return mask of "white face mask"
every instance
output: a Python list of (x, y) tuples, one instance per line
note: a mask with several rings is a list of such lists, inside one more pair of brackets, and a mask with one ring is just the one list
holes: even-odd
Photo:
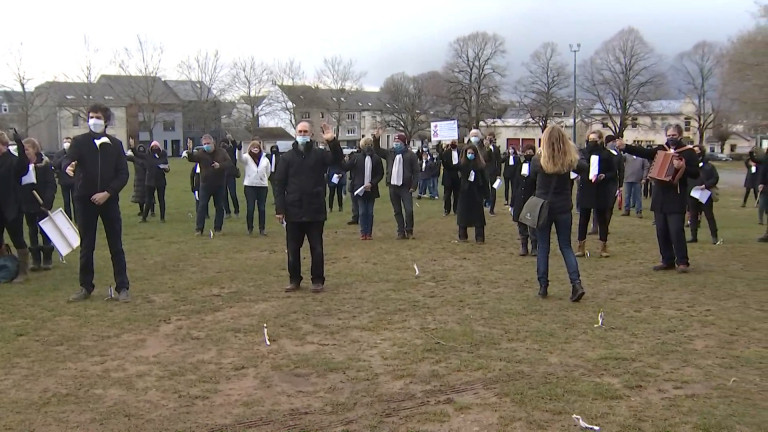
[(65, 142), (67, 141), (63, 142), (62, 146), (64, 150), (67, 150), (70, 146), (70, 142)]
[(105, 124), (104, 120), (94, 118), (90, 118), (88, 122), (89, 128), (92, 132), (97, 133), (103, 133), (105, 130)]

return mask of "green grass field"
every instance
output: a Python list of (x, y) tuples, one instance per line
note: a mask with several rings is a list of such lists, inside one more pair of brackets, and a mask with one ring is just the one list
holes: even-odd
[[(455, 218), (442, 218), (442, 201), (418, 200), (415, 241), (397, 241), (389, 199), (377, 200), (373, 242), (360, 242), (357, 227), (347, 227), (350, 205), (347, 200), (344, 213), (331, 213), (325, 229), (326, 293), (283, 293), (287, 280), (284, 234), (268, 207), (267, 238), (247, 237), (244, 216), (225, 220), (223, 236), (194, 237), (188, 163), (174, 159), (169, 179), (167, 223), (139, 224), (129, 185), (121, 195), (125, 244), (133, 302), (126, 304), (102, 301), (112, 280), (109, 256), (101, 227), (97, 244), (97, 291), (88, 303), (66, 304), (66, 298), (77, 290), (77, 253), (47, 273), (33, 274), (26, 285), (0, 285), (0, 431), (538, 431), (575, 430), (572, 413), (609, 431), (768, 431), (768, 331), (767, 246), (754, 241), (761, 233), (754, 208), (740, 208), (742, 188), (725, 189), (716, 211), (724, 245), (692, 244), (690, 275), (650, 272), (659, 256), (649, 210), (644, 220), (614, 216), (609, 243), (613, 257), (579, 259), (586, 295), (580, 304), (570, 304), (567, 276), (556, 245), (552, 251), (550, 298), (536, 298), (535, 257), (518, 257), (517, 229), (505, 211), (488, 221), (486, 245), (456, 244)], [(606, 328), (594, 328), (600, 308), (605, 312)], [(264, 345), (263, 324), (268, 325), (272, 346)], [(308, 247), (304, 248), (305, 277), (308, 281)], [(597, 241), (591, 236), (587, 248), (597, 251)]]

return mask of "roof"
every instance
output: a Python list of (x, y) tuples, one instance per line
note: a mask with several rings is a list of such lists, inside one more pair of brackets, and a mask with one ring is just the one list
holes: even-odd
[(255, 129), (251, 135), (251, 137), (257, 137), (263, 141), (294, 141), (294, 136), (281, 127), (261, 127)]
[(127, 105), (129, 101), (110, 86), (101, 82), (85, 83), (87, 82), (69, 82), (49, 81), (38, 86), (35, 90), (45, 92), (48, 102), (54, 103), (58, 106), (82, 106), (85, 104), (98, 102), (110, 106), (123, 106)]
[[(280, 89), (297, 108), (321, 108), (335, 106), (340, 101), (336, 99), (338, 93), (331, 89), (321, 88), (304, 85), (278, 85)], [(384, 100), (380, 92), (359, 90), (352, 90), (347, 92), (340, 98), (342, 110), (349, 111), (357, 111), (368, 110), (383, 111), (388, 108), (387, 104)]]
[(206, 85), (195, 81), (185, 80), (165, 80), (165, 82), (182, 101), (196, 101), (217, 99), (217, 98), (213, 91)]
[(0, 102), (5, 103), (11, 104), (18, 103), (23, 103), (23, 93), (19, 91), (8, 90), (4, 90), (0, 92)]
[(156, 93), (154, 103), (161, 104), (179, 104), (181, 100), (168, 84), (159, 77), (148, 77), (132, 75), (101, 75), (97, 82), (108, 85), (118, 94), (128, 99), (132, 99), (138, 89), (145, 89), (145, 79), (153, 80), (153, 89)]
[[(650, 114), (679, 114), (683, 112), (683, 108), (686, 104), (686, 100), (682, 99), (663, 99), (661, 100), (655, 100), (643, 102), (634, 111), (637, 113), (649, 115)], [(598, 115), (605, 114), (600, 104), (598, 103), (594, 105), (592, 112), (593, 115)]]

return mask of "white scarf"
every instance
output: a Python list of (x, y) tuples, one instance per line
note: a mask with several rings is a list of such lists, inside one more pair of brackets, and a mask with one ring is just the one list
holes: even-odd
[(425, 171), (426, 167), (427, 160), (426, 162), (426, 160), (422, 160), (422, 171)]
[(513, 166), (515, 163), (515, 159), (516, 159), (515, 155), (510, 154), (509, 157), (509, 162), (508, 162), (510, 166)]
[(372, 173), (372, 160), (371, 156), (366, 156), (364, 161), (365, 165), (364, 181), (363, 185), (365, 185), (371, 183)]
[(458, 150), (452, 150), (452, 163), (453, 165), (457, 165), (459, 162)]
[(400, 154), (396, 154), (393, 164), (390, 182), (393, 185), (397, 186), (401, 186), (403, 182), (403, 156)]
[(271, 172), (274, 173), (275, 171), (276, 165), (275, 161), (276, 157), (276, 155), (272, 155), (271, 166)]

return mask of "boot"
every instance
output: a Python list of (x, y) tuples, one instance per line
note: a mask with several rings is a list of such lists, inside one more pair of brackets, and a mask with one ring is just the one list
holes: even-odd
[(605, 258), (610, 257), (610, 255), (607, 249), (607, 242), (600, 242), (600, 257)]
[(697, 235), (697, 227), (696, 229), (694, 225), (691, 225), (691, 238), (686, 242), (689, 243), (696, 243), (698, 242)]
[(582, 240), (584, 241), (578, 241), (578, 244), (577, 251), (575, 254), (576, 257), (584, 257), (586, 254), (586, 240)]
[(585, 294), (585, 291), (582, 286), (580, 282), (576, 282), (578, 283), (572, 284), (572, 293), (570, 299), (571, 302), (578, 302), (582, 299)]
[(528, 239), (527, 237), (523, 237), (522, 239), (521, 237), (521, 250), (519, 254), (521, 256), (527, 256), (529, 252), (528, 247)]
[(761, 237), (756, 240), (759, 242), (768, 242), (768, 228), (766, 228), (766, 230), (765, 234)]
[(538, 244), (536, 240), (532, 240), (531, 243), (531, 248), (530, 255), (535, 257), (538, 253)]
[(53, 257), (54, 248), (52, 245), (47, 245), (42, 247), (42, 270), (51, 270), (53, 264), (52, 255)]
[(630, 211), (631, 210), (627, 209), (620, 215), (623, 216), (630, 216)]
[(28, 249), (17, 249), (18, 259), (18, 265), (19, 265), (17, 277), (12, 281), (16, 283), (21, 283), (25, 282), (28, 276), (30, 255)]
[(546, 285), (541, 285), (539, 290), (538, 295), (541, 298), (546, 298), (548, 295), (548, 286)]
[(41, 270), (41, 253), (42, 247), (29, 247), (29, 251), (31, 259), (31, 263), (30, 270), (36, 272)]

